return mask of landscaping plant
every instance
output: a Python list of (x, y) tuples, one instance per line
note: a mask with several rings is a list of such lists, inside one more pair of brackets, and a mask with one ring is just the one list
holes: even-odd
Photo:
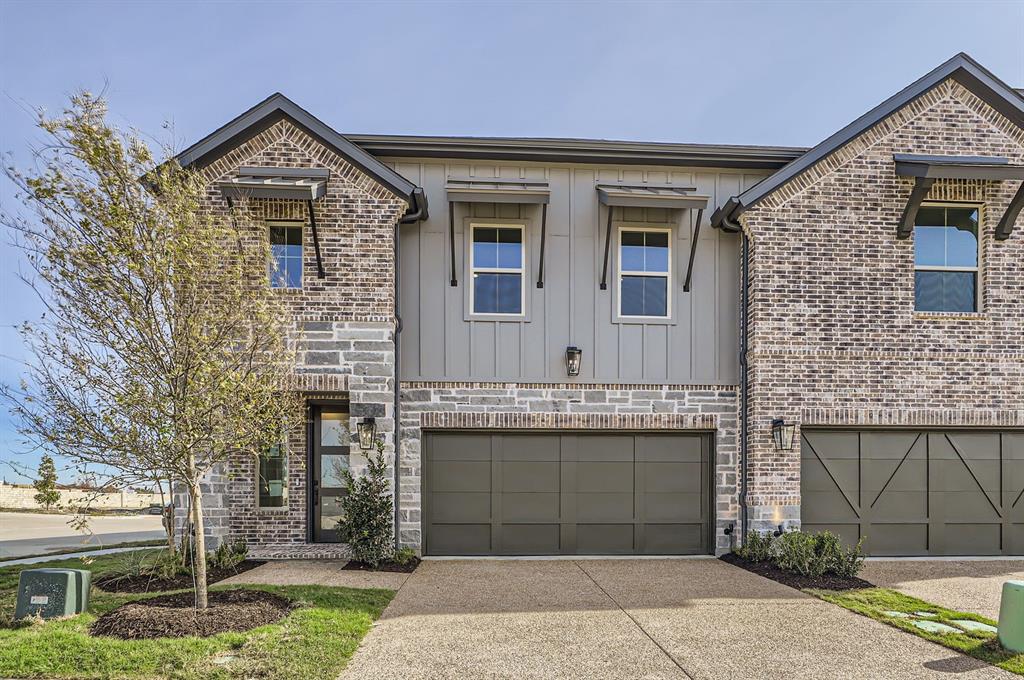
[(737, 552), (742, 558), (752, 562), (765, 562), (771, 560), (772, 556), (773, 537), (769, 531), (765, 533), (754, 531), (749, 531), (743, 545)]
[(33, 482), (33, 486), (37, 492), (33, 497), (36, 502), (48, 511), (52, 506), (58, 502), (60, 494), (56, 487), (57, 476), (53, 458), (48, 454), (43, 454), (41, 460), (38, 470), (38, 477)]
[(41, 299), (47, 312), (40, 320), (20, 327), (27, 349), (26, 376), (19, 386), (3, 386), (0, 395), (6, 398), (28, 443), (86, 469), (107, 471), (122, 486), (173, 478), (189, 497), (193, 527), (197, 608), (208, 607), (202, 481), (213, 468), (239, 456), (256, 456), (281, 440), (282, 432), (299, 422), (301, 407), (290, 376), (294, 362), (293, 322), (282, 297), (268, 286), (269, 234), (245, 201), (223, 213), (209, 209), (206, 177), (178, 166), (169, 150), (161, 162), (138, 134), (110, 126), (104, 100), (85, 92), (72, 96), (70, 106), (58, 117), (39, 116), (39, 127), (47, 137), (47, 145), (35, 150), (32, 170), (4, 168), (26, 210), (0, 213), (0, 218), (31, 268), (23, 279)]
[(394, 517), (382, 439), (377, 438), (375, 444), (377, 451), (375, 455), (368, 458), (368, 466), (365, 474), (355, 477), (348, 468), (341, 471), (347, 491), (341, 502), (343, 517), (338, 523), (339, 538), (349, 546), (353, 560), (364, 563), (373, 568), (393, 558), (395, 554), (392, 533)]
[(233, 569), (239, 565), (246, 558), (248, 550), (247, 545), (243, 539), (231, 542), (222, 542), (215, 551), (209, 555), (208, 560), (210, 566), (216, 569)]

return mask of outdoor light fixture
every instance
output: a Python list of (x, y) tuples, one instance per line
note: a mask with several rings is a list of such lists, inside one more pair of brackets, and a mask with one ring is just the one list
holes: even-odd
[(734, 524), (729, 524), (729, 525), (725, 527), (723, 533), (726, 535), (732, 535), (734, 531)]
[(787, 424), (782, 418), (772, 420), (772, 434), (777, 451), (792, 451), (796, 425), (792, 423)]
[(374, 443), (376, 426), (374, 417), (366, 417), (358, 424), (358, 431), (359, 445), (360, 449), (366, 451), (371, 449)]
[(784, 531), (783, 525), (779, 524), (775, 532), (772, 534), (776, 537), (780, 537), (783, 535)]
[(582, 351), (580, 348), (573, 346), (566, 347), (566, 364), (568, 376), (573, 377), (579, 375), (581, 366)]

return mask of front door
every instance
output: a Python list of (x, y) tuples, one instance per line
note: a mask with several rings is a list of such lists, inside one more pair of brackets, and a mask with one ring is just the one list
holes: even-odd
[(339, 542), (337, 524), (342, 515), (340, 502), (345, 494), (343, 472), (349, 465), (349, 413), (346, 404), (313, 407), (313, 425), (310, 467), (311, 513), (312, 541), (317, 542), (331, 543)]

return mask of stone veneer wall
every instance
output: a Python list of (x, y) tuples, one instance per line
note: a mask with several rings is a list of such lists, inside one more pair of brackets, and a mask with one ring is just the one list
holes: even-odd
[[(253, 198), (236, 202), (235, 215), (244, 215), (260, 226), (271, 220), (296, 220), (303, 225), (303, 276), (301, 289), (280, 289), (295, 322), (299, 354), (296, 368), (296, 388), (310, 397), (349, 398), (353, 434), (360, 418), (373, 415), (390, 465), (394, 460), (394, 281), (394, 228), (408, 205), (366, 174), (286, 120), (281, 120), (200, 170), (209, 183), (206, 209), (226, 220), (232, 215), (215, 182), (235, 175), (240, 166), (329, 168), (331, 172), (325, 196), (314, 203), (325, 278), (318, 278), (312, 232), (304, 202)], [(252, 456), (239, 456), (209, 475), (204, 485), (208, 541), (211, 548), (227, 537), (240, 538), (254, 545), (301, 545), (307, 539), (306, 468), (306, 426), (289, 433), (288, 450), (289, 500), (286, 509), (257, 509), (255, 486), (256, 462)], [(258, 263), (256, 276), (264, 277), (263, 263)]]
[(715, 430), (714, 469), (716, 508), (716, 553), (728, 552), (730, 539), (722, 530), (738, 518), (737, 467), (738, 388), (734, 386), (692, 385), (474, 383), (451, 382), (401, 382), (400, 481), (400, 537), (403, 545), (419, 548), (421, 543), (421, 437), (423, 429), (560, 429)]
[(1024, 426), (1024, 235), (1020, 219), (1011, 240), (995, 241), (993, 231), (1019, 183), (951, 180), (936, 182), (927, 200), (980, 202), (983, 206), (981, 231), (982, 305), (978, 314), (915, 313), (914, 308), (914, 239), (896, 240), (896, 227), (914, 180), (895, 176), (893, 153), (1006, 156), (1013, 163), (1024, 163), (1024, 133), (957, 83), (949, 80), (899, 111), (771, 195), (740, 218), (751, 241), (750, 373), (749, 503), (755, 528), (766, 529), (780, 523), (797, 526), (800, 516), (800, 451), (776, 453), (771, 440), (770, 420), (780, 416), (804, 426), (928, 426), (933, 427)]

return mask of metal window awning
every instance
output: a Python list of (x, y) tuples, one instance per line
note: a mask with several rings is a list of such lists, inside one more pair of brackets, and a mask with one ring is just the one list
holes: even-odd
[(306, 202), (314, 245), (318, 278), (325, 278), (326, 274), (322, 260), (313, 202), (326, 194), (326, 188), (330, 175), (330, 170), (325, 168), (299, 168), (239, 167), (237, 176), (232, 179), (217, 182), (221, 192), (227, 201), (230, 210), (233, 210), (234, 200), (247, 198), (300, 200)]
[(458, 286), (458, 280), (455, 262), (454, 203), (458, 202), (477, 203), (496, 203), (530, 205), (540, 205), (542, 210), (540, 256), (536, 288), (544, 288), (544, 258), (545, 248), (547, 207), (550, 200), (550, 187), (548, 181), (543, 179), (449, 177), (446, 186), (446, 193), (449, 206), (449, 232), (451, 267), (450, 286)]
[(217, 183), (225, 198), (237, 199), (250, 198), (308, 200), (315, 200), (324, 196), (330, 175), (330, 169), (302, 168), (239, 167), (237, 177)]
[(697, 209), (686, 276), (684, 282), (684, 292), (690, 291), (697, 242), (704, 212), (709, 202), (709, 196), (694, 194), (696, 187), (683, 187), (675, 185), (636, 184), (620, 183), (601, 183), (596, 185), (600, 203), (607, 206), (607, 218), (602, 275), (599, 286), (601, 290), (606, 290), (611, 240), (613, 207), (661, 208), (687, 210)]
[(974, 156), (946, 156), (903, 154), (894, 154), (895, 170), (898, 176), (915, 178), (915, 182), (897, 228), (897, 239), (906, 239), (912, 234), (919, 209), (936, 179), (966, 179), (996, 181), (1011, 180), (1022, 180), (1021, 184), (1000, 220), (995, 231), (996, 240), (1004, 240), (1010, 237), (1014, 224), (1024, 205), (1024, 166), (1010, 164), (1006, 157)]

